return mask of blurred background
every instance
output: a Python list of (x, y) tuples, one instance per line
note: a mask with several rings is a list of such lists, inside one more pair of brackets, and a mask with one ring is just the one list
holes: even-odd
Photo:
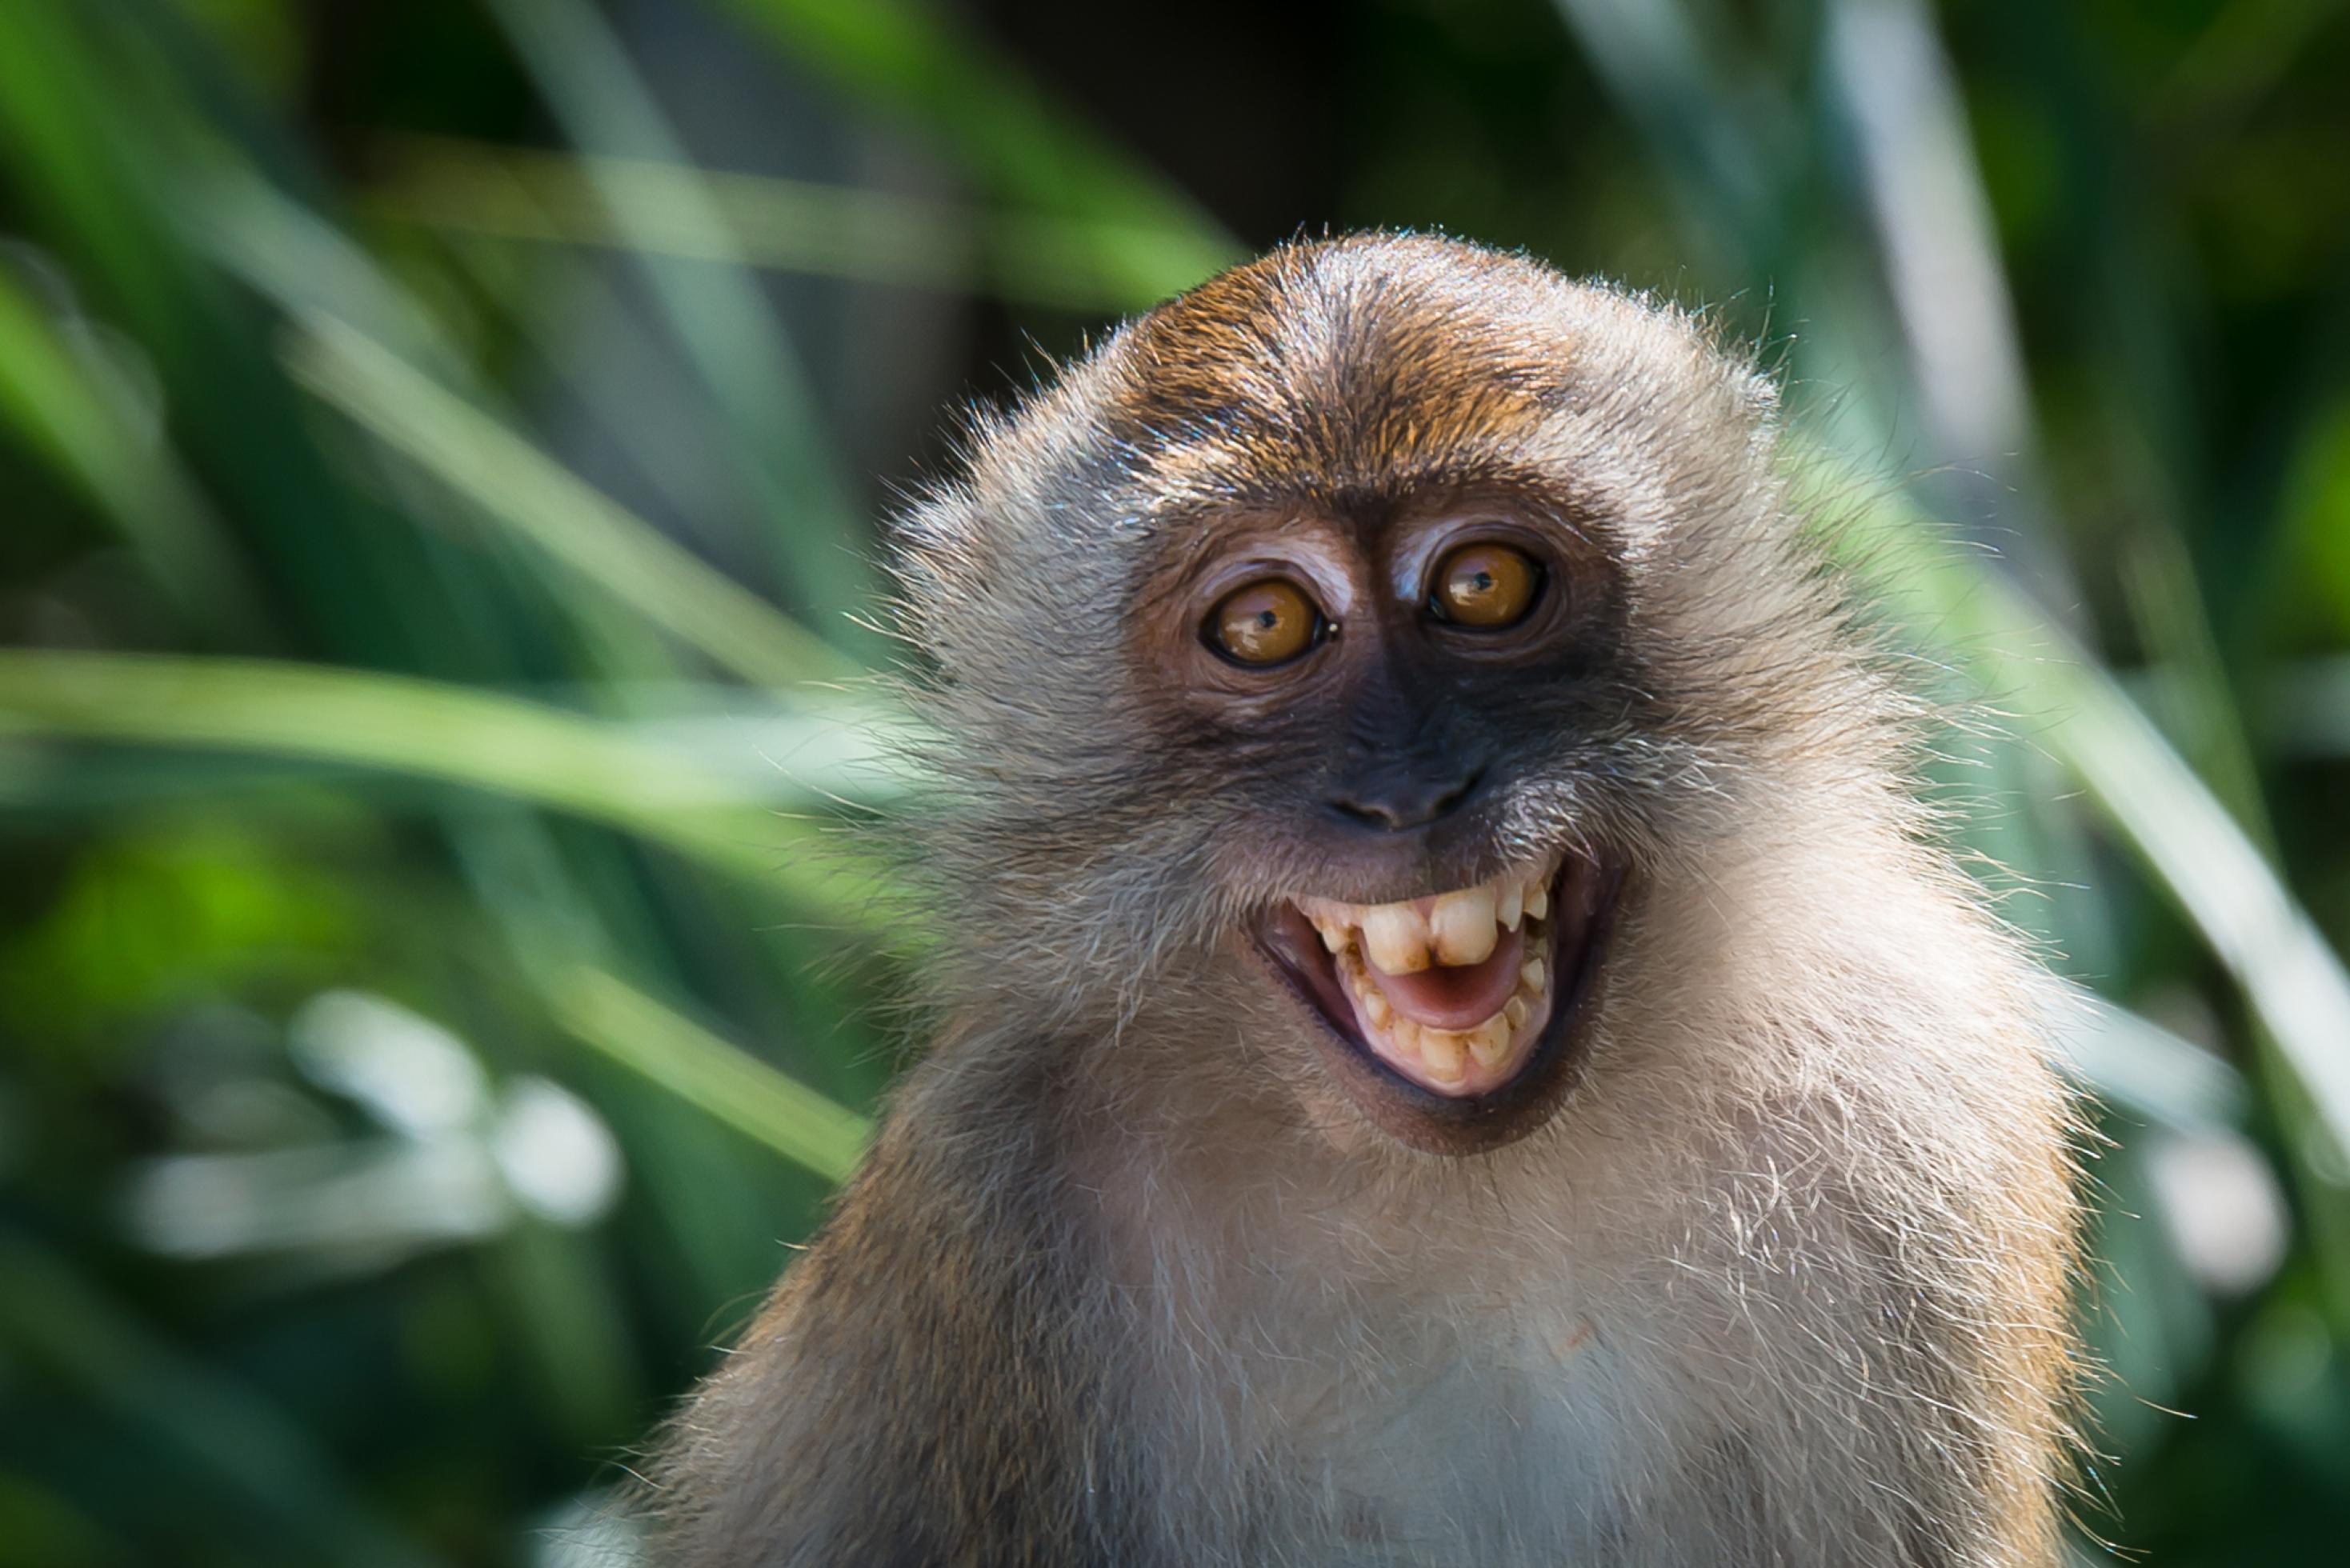
[(628, 1534), (600, 1511), (632, 1449), (754, 1304), (856, 1157), (894, 1067), (919, 939), (883, 922), (848, 826), (920, 808), (891, 759), (872, 608), (876, 518), (950, 459), (953, 410), (1009, 396), (1112, 323), (1263, 244), (1334, 225), (1439, 227), (1711, 308), (1784, 376), (1801, 434), (1790, 457), (1954, 715), (1937, 783), (1986, 880), (2083, 992), (2065, 1048), (2100, 1104), (2097, 1254), (2082, 1312), (2107, 1366), (2078, 1511), (2093, 1538), (2175, 1565), (2330, 1561), (2350, 1513), (2350, 20), (2334, 1), (1440, 0), (1113, 6), (1045, 0), (13, 0), (0, 6), (0, 1563), (625, 1563)]

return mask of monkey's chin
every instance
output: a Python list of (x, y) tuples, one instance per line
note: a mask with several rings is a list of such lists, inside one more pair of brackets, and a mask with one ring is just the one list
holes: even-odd
[(1274, 974), (1299, 1003), (1327, 1068), (1369, 1120), (1402, 1143), (1430, 1153), (1470, 1155), (1515, 1141), (1549, 1120), (1576, 1076), (1586, 1002), (1594, 983), (1623, 883), (1621, 869), (1607, 859), (1568, 854), (1551, 866), (1505, 875), (1478, 887), (1385, 905), (1359, 906), (1305, 895), (1278, 906), (1257, 932), (1258, 946)]

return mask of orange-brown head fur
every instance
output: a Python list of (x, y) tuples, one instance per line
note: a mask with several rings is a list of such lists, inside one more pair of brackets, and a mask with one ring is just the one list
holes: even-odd
[(1380, 246), (1291, 246), (1223, 275), (1148, 315), (1118, 342), (1106, 423), (1117, 441), (1149, 456), (1149, 478), (1165, 505), (1252, 499), (1335, 503), (1347, 493), (1469, 480), (1511, 467), (1519, 443), (1567, 389), (1573, 348), (1529, 303), (1528, 292), (1556, 282), (1530, 262), (1429, 241), (1395, 241)]

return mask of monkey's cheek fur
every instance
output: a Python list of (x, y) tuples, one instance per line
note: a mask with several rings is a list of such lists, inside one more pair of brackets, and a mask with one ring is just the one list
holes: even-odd
[(1569, 856), (1530, 872), (1511, 873), (1473, 888), (1385, 905), (1357, 906), (1306, 895), (1277, 907), (1258, 933), (1258, 950), (1274, 975), (1299, 1004), (1329, 1072), (1370, 1121), (1398, 1140), (1428, 1152), (1460, 1155), (1493, 1148), (1527, 1135), (1550, 1118), (1577, 1074), (1586, 1010), (1623, 887), (1623, 871), (1608, 859)]

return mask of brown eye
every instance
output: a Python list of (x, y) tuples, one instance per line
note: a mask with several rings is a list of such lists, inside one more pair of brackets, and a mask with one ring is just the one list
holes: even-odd
[(1327, 627), (1313, 603), (1299, 587), (1284, 579), (1267, 579), (1240, 588), (1222, 600), (1211, 614), (1203, 631), (1211, 645), (1232, 659), (1247, 666), (1271, 666), (1294, 659), (1315, 645)]
[(1471, 628), (1496, 629), (1517, 624), (1529, 611), (1542, 585), (1541, 568), (1523, 552), (1501, 544), (1475, 543), (1451, 550), (1440, 563), (1430, 595), (1430, 609), (1442, 620)]

